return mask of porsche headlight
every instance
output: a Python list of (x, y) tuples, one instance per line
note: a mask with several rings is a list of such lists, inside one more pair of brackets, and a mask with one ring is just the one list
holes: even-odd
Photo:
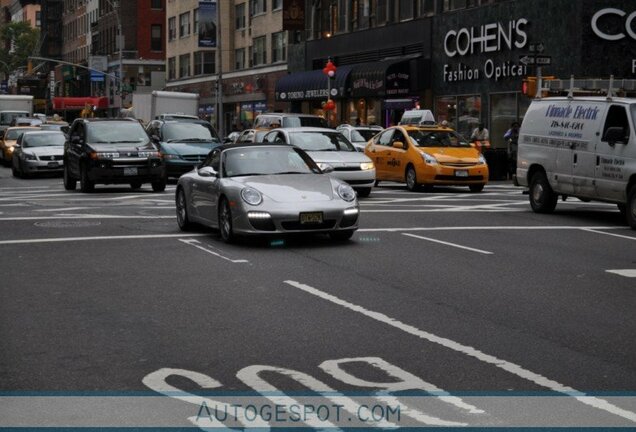
[(241, 190), (241, 196), (244, 201), (248, 204), (255, 206), (261, 204), (263, 199), (261, 193), (254, 189), (248, 187)]
[(364, 171), (366, 170), (370, 170), (374, 168), (374, 166), (373, 162), (365, 162), (360, 164), (360, 169)]
[(425, 163), (430, 164), (436, 164), (438, 163), (435, 157), (427, 153), (423, 152), (422, 154), (423, 160), (424, 158)]
[(353, 201), (356, 197), (356, 194), (354, 190), (351, 186), (344, 184), (340, 184), (337, 189), (338, 195), (344, 200), (349, 202)]

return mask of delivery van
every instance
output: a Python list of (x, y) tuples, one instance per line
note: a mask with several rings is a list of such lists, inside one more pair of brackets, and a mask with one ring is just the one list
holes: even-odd
[(584, 201), (595, 200), (617, 204), (620, 211), (625, 214), (628, 224), (636, 230), (636, 99), (603, 97), (538, 98), (532, 102), (523, 120), (519, 134), (517, 168), (517, 184), (529, 187), (529, 198), (532, 209), (538, 213), (549, 213), (555, 209), (559, 197), (576, 197)]

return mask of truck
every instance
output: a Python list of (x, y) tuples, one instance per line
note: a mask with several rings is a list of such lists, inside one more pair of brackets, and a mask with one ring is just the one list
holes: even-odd
[(12, 121), (17, 117), (30, 117), (33, 113), (33, 109), (34, 97), (31, 95), (0, 95), (0, 131), (4, 131), (10, 126)]
[(130, 110), (135, 118), (141, 120), (146, 124), (154, 119), (171, 116), (177, 118), (198, 118), (199, 99), (199, 95), (194, 93), (163, 91), (154, 91), (150, 93), (133, 93), (133, 97), (132, 106)]

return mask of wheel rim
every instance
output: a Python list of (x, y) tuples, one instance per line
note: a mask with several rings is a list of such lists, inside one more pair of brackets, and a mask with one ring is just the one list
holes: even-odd
[(408, 188), (412, 189), (415, 185), (416, 178), (415, 177), (415, 171), (411, 168), (410, 167), (407, 171), (407, 184)]
[(533, 200), (537, 203), (542, 203), (544, 195), (544, 189), (542, 185), (538, 183), (535, 185), (533, 189), (532, 196)]
[(220, 227), (223, 238), (228, 238), (230, 234), (231, 229), (230, 212), (229, 208), (226, 202), (224, 201), (221, 208)]
[(179, 192), (177, 196), (177, 214), (178, 222), (180, 226), (184, 225), (185, 222), (187, 218), (187, 213), (185, 199), (184, 195), (182, 191), (179, 191)]

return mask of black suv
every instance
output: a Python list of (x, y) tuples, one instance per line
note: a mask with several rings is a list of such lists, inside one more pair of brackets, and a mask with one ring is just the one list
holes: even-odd
[(64, 185), (66, 190), (74, 190), (79, 180), (82, 192), (91, 192), (96, 184), (129, 184), (133, 188), (139, 188), (144, 183), (151, 183), (153, 191), (158, 192), (164, 191), (166, 186), (165, 168), (161, 153), (153, 146), (149, 137), (139, 122), (133, 119), (79, 118), (72, 123), (64, 149)]

